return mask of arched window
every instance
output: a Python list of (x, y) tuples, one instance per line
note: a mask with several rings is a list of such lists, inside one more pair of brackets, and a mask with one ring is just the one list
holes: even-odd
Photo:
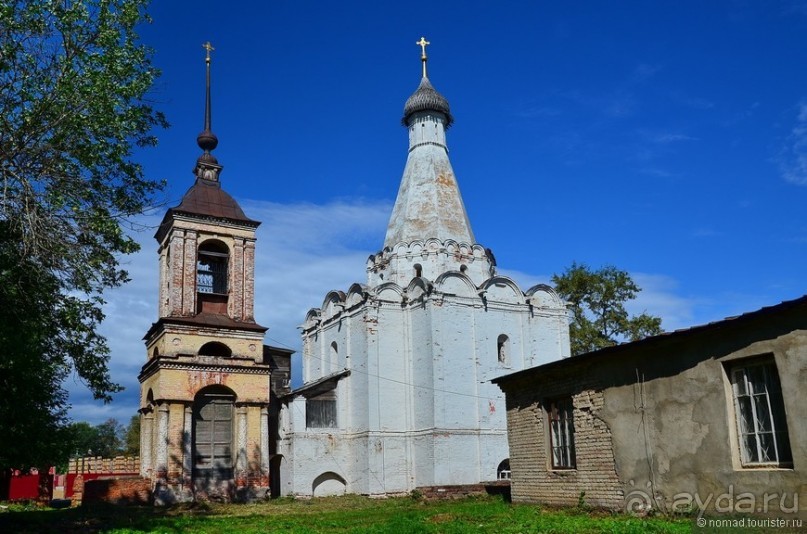
[(201, 244), (198, 250), (197, 267), (197, 292), (202, 293), (227, 294), (228, 290), (228, 268), (229, 252), (227, 246), (220, 241), (210, 240)]
[(415, 272), (415, 276), (417, 277), (421, 277), (422, 275), (422, 267), (421, 265), (416, 263), (414, 266)]
[(509, 480), (511, 477), (510, 464), (509, 458), (504, 460), (498, 465), (497, 470), (497, 479), (502, 480)]
[(509, 344), (509, 339), (507, 335), (501, 334), (503, 335), (498, 336), (497, 342), (497, 346), (498, 362), (503, 365), (509, 365), (509, 351), (510, 349)]
[(232, 357), (232, 352), (228, 346), (222, 343), (216, 342), (210, 342), (205, 344), (200, 348), (199, 352), (199, 356), (227, 357)]

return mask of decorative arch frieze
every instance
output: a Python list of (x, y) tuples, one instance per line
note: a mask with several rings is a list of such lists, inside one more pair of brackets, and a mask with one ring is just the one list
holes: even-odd
[(538, 284), (527, 290), (526, 294), (531, 305), (538, 308), (565, 308), (565, 304), (563, 300), (552, 287), (545, 284)]
[(367, 300), (369, 293), (367, 286), (363, 284), (355, 283), (350, 286), (345, 300), (346, 306), (351, 308)]
[(404, 289), (395, 282), (386, 282), (376, 287), (371, 294), (378, 300), (402, 303), (404, 299)]
[(479, 290), (484, 292), (485, 297), (488, 302), (502, 302), (518, 304), (523, 304), (526, 302), (524, 293), (522, 292), (517, 283), (507, 276), (497, 275), (484, 281)]
[(326, 295), (321, 308), (321, 319), (324, 321), (329, 319), (339, 314), (344, 309), (346, 296), (345, 293), (339, 290), (332, 290)]
[(464, 273), (460, 271), (449, 271), (438, 276), (434, 283), (435, 288), (442, 293), (447, 293), (465, 297), (478, 297), (478, 290), (469, 277)]

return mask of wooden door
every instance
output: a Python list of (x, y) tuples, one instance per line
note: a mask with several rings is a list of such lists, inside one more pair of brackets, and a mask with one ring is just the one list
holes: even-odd
[(226, 498), (229, 493), (233, 476), (233, 429), (234, 395), (222, 392), (205, 392), (198, 394), (194, 407), (194, 438), (193, 443), (194, 471), (193, 475), (195, 490), (205, 496)]

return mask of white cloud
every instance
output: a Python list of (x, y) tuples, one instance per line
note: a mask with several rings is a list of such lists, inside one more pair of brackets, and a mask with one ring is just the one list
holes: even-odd
[(807, 185), (807, 102), (802, 102), (799, 107), (799, 111), (796, 123), (780, 156), (780, 167), (785, 180), (797, 185)]
[[(626, 308), (631, 315), (637, 315), (645, 312), (662, 318), (662, 328), (667, 331), (690, 327), (694, 325), (696, 307), (699, 302), (684, 297), (677, 294), (678, 284), (676, 280), (666, 275), (641, 273), (630, 273), (631, 277), (641, 289), (636, 299), (626, 304)], [(517, 271), (502, 269), (498, 272), (514, 279), (524, 291), (536, 284), (542, 283), (551, 285), (551, 275), (534, 275)]]
[(678, 285), (676, 280), (666, 275), (639, 273), (630, 273), (634, 281), (641, 289), (635, 300), (626, 304), (627, 311), (632, 315), (646, 312), (651, 315), (661, 317), (663, 330), (670, 331), (693, 326), (694, 312), (697, 302), (677, 294)]
[(515, 270), (503, 269), (497, 269), (497, 273), (501, 275), (506, 276), (514, 280), (519, 286), (522, 291), (526, 291), (537, 284), (544, 284), (551, 285), (551, 275), (543, 275), (527, 273)]
[[(266, 344), (284, 346), (300, 351), (299, 326), (309, 308), (319, 307), (328, 291), (334, 289), (346, 290), (354, 282), (365, 283), (365, 264), (368, 255), (380, 249), (391, 208), (390, 203), (341, 200), (325, 205), (303, 204), (284, 204), (244, 200), (241, 205), (249, 216), (264, 223), (259, 227), (256, 251), (256, 320), (268, 328)], [(157, 318), (158, 265), (155, 241), (152, 236), (161, 217), (153, 215), (140, 220), (148, 229), (136, 236), (143, 247), (141, 252), (125, 259), (125, 268), (130, 271), (131, 282), (107, 294), (106, 319), (100, 330), (109, 341), (112, 354), (110, 368), (113, 379), (127, 388), (109, 406), (93, 400), (86, 387), (71, 378), (65, 384), (71, 394), (71, 417), (75, 420), (84, 420), (96, 424), (113, 417), (125, 424), (137, 410), (139, 395), (138, 373), (146, 358), (142, 337)], [(663, 317), (666, 330), (691, 326), (694, 302), (676, 295), (676, 282), (667, 276), (633, 273), (633, 277), (643, 290), (630, 308), (631, 313), (646, 312)], [(549, 283), (551, 275), (500, 269), (501, 274), (511, 277), (525, 290), (538, 283)], [(295, 383), (301, 379), (299, 353), (293, 367)]]
[[(346, 290), (354, 282), (364, 283), (366, 256), (381, 249), (387, 221), (392, 207), (388, 202), (353, 201), (343, 200), (324, 205), (304, 204), (284, 204), (246, 200), (240, 203), (249, 217), (262, 221), (257, 233), (256, 262), (256, 320), (268, 328), (266, 343), (300, 349), (298, 326), (310, 308), (319, 307), (330, 289)], [(111, 351), (110, 369), (113, 380), (127, 388), (108, 406), (94, 400), (84, 385), (71, 376), (64, 385), (70, 392), (71, 418), (97, 424), (113, 416), (124, 424), (137, 411), (139, 396), (138, 374), (146, 356), (142, 337), (157, 318), (158, 263), (156, 242), (152, 236), (162, 216), (152, 215), (139, 220), (147, 229), (135, 236), (143, 249), (137, 254), (124, 258), (124, 268), (129, 271), (131, 279), (129, 283), (106, 294), (106, 319), (99, 330), (108, 340)], [(295, 375), (300, 377), (298, 361)]]

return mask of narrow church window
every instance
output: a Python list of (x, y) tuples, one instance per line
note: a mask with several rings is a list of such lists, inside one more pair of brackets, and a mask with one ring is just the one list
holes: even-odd
[(417, 277), (421, 277), (422, 275), (422, 266), (419, 264), (415, 264), (414, 266), (415, 272), (415, 276)]
[(327, 368), (324, 370), (324, 374), (330, 373), (334, 365), (338, 365), (338, 346), (336, 340), (330, 344), (330, 355)]
[(497, 342), (497, 346), (498, 362), (503, 365), (509, 365), (509, 339), (507, 335), (502, 334), (498, 338)]
[(197, 265), (197, 292), (204, 293), (227, 294), (228, 289), (227, 284), (227, 272), (229, 255), (227, 247), (223, 243), (216, 241), (208, 241), (199, 246)]
[(574, 440), (573, 405), (571, 398), (551, 400), (548, 404), (548, 418), (550, 425), (550, 445), (552, 465), (552, 469), (572, 469), (576, 467), (576, 462)]
[(780, 381), (775, 363), (772, 358), (747, 360), (741, 364), (733, 366), (730, 371), (742, 465), (792, 465), (792, 452), (790, 446)]

